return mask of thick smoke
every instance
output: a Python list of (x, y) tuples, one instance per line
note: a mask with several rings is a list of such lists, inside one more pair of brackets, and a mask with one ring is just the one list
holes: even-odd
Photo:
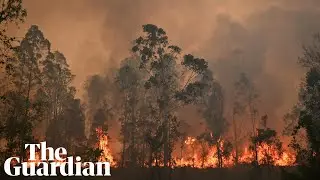
[(154, 0), (97, 0), (93, 1), (77, 0), (71, 0), (67, 2), (62, 0), (50, 1), (30, 0), (25, 2), (28, 13), (27, 23), (19, 31), (20, 35), (24, 33), (31, 24), (37, 24), (52, 43), (53, 47), (64, 53), (73, 71), (77, 76), (74, 83), (79, 90), (81, 96), (83, 83), (88, 75), (103, 73), (107, 69), (118, 64), (127, 55), (130, 48), (130, 43), (141, 30), (141, 25), (148, 23), (155, 24), (165, 29), (173, 43), (182, 47), (186, 53), (194, 53), (207, 59), (217, 78), (221, 83), (224, 89), (229, 105), (234, 82), (240, 73), (245, 71), (256, 84), (261, 96), (262, 107), (260, 107), (261, 115), (265, 113), (269, 114), (271, 125), (281, 131), (282, 117), (297, 100), (297, 92), (300, 79), (303, 72), (297, 64), (297, 58), (301, 52), (301, 46), (309, 41), (313, 34), (320, 31), (320, 25), (318, 21), (320, 16), (320, 1), (316, 0), (229, 0), (182, 0), (172, 1), (166, 0), (162, 1)]
[(245, 22), (241, 24), (235, 20), (230, 16), (223, 15), (217, 16), (216, 27), (213, 32), (213, 37), (204, 46), (204, 51), (199, 51), (209, 59), (215, 60), (212, 66), (226, 91), (227, 97), (232, 98), (231, 94), (233, 89), (232, 87), (235, 80), (241, 72), (246, 72), (256, 84), (261, 97), (261, 105), (260, 109), (261, 113), (267, 113), (270, 118), (270, 125), (280, 130), (283, 128), (281, 118), (284, 113), (288, 112), (293, 103), (296, 101), (299, 82), (302, 72), (300, 68), (297, 64), (297, 58), (300, 54), (302, 45), (308, 43), (313, 34), (320, 31), (320, 24), (317, 23), (320, 12), (316, 9), (313, 10), (309, 8), (295, 9), (276, 6), (273, 6), (263, 11), (254, 13), (246, 18)]

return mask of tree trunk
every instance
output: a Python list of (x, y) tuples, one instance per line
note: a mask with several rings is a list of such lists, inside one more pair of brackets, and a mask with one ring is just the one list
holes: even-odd
[(195, 148), (193, 143), (192, 146), (192, 166), (194, 169), (195, 165), (195, 157), (194, 159), (195, 152)]
[(164, 147), (163, 145), (164, 151), (164, 155), (163, 153), (164, 159), (164, 167), (167, 167), (170, 159), (169, 158), (169, 128), (170, 130), (169, 125), (169, 121), (168, 116), (167, 109), (168, 108), (164, 107), (164, 112), (163, 116), (164, 120)]
[(235, 113), (233, 113), (233, 125), (234, 137), (235, 153), (235, 165), (237, 166), (239, 162), (239, 156), (238, 141), (237, 126), (237, 124), (235, 118)]
[[(251, 100), (249, 100), (249, 106), (251, 118), (252, 124), (253, 137), (256, 137), (256, 119), (255, 117), (256, 113)], [(253, 144), (254, 148), (254, 153), (255, 157), (254, 162), (255, 166), (258, 166), (259, 164), (258, 159), (258, 155), (257, 144), (255, 143)]]
[(165, 128), (165, 133), (166, 135), (164, 137), (164, 167), (167, 167), (169, 162), (169, 146), (168, 139), (169, 139), (168, 136), (167, 132), (168, 134), (168, 130), (169, 129)]
[(153, 151), (151, 147), (150, 148), (149, 160), (148, 164), (149, 168), (152, 168), (153, 155)]
[(135, 140), (136, 132), (136, 124), (135, 109), (136, 103), (134, 97), (133, 98), (133, 102), (131, 108), (132, 108), (131, 111), (132, 111), (131, 114), (131, 119), (132, 117), (131, 122), (132, 122), (131, 127), (132, 128), (131, 133), (131, 146), (130, 151), (131, 151), (130, 155), (131, 153), (130, 163), (132, 166), (136, 166), (137, 162), (135, 161), (137, 161), (136, 154), (137, 156), (136, 147), (136, 138)]
[(221, 168), (222, 168), (223, 165), (222, 162), (223, 164), (222, 159), (222, 155), (220, 146), (220, 142), (218, 139), (216, 146), (217, 146), (217, 150), (218, 162), (218, 167)]
[(257, 144), (255, 142), (254, 146), (255, 154), (255, 165), (258, 166), (259, 165), (258, 156)]
[(29, 120), (28, 115), (30, 99), (31, 83), (32, 79), (31, 78), (31, 72), (29, 72), (28, 79), (28, 86), (25, 102), (25, 109), (24, 116), (21, 128), (22, 128), (20, 132), (20, 151), (20, 155), (22, 156), (21, 160), (23, 160), (25, 158), (24, 147), (25, 142), (24, 140), (26, 137), (29, 129), (26, 128), (30, 128), (28, 126), (28, 122)]
[(181, 143), (180, 156), (180, 164), (182, 165), (183, 151), (184, 147), (184, 143), (183, 139)]
[(121, 162), (121, 167), (124, 167), (125, 161), (125, 150), (126, 142), (124, 137), (123, 140), (122, 145), (123, 143), (122, 149)]

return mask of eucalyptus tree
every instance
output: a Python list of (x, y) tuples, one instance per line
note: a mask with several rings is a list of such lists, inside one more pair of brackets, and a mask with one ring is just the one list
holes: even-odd
[[(295, 173), (287, 177), (293, 179), (293, 178), (302, 180), (303, 179), (319, 179), (320, 175), (319, 171), (320, 167), (320, 98), (320, 56), (319, 58), (320, 50), (320, 35), (316, 34), (312, 45), (306, 46), (303, 47), (303, 56), (299, 58), (299, 64), (305, 68), (306, 72), (305, 77), (301, 85), (299, 96), (299, 101), (291, 118), (293, 124), (294, 123), (292, 131), (292, 141), (291, 146), (296, 150), (297, 154), (298, 173)], [(301, 131), (306, 135), (305, 137), (306, 143), (302, 144), (297, 140), (299, 135)]]
[[(243, 123), (246, 126), (251, 126), (251, 130), (248, 131), (252, 139), (257, 136), (258, 120), (257, 122), (258, 111), (259, 95), (254, 83), (245, 73), (241, 73), (238, 80), (235, 84), (235, 95), (236, 97), (234, 101), (233, 112), (233, 124), (235, 140), (236, 156), (236, 164), (238, 159), (239, 153), (239, 144), (242, 138), (242, 133), (241, 128), (243, 128)], [(252, 149), (254, 153), (254, 163), (257, 164), (258, 162), (258, 150), (255, 144)], [(236, 120), (236, 117), (241, 118), (247, 117), (247, 115), (250, 122), (245, 122), (240, 119)]]
[(137, 38), (134, 42), (132, 49), (133, 54), (138, 57), (140, 61), (139, 68), (147, 72), (148, 76), (144, 86), (148, 91), (153, 93), (153, 96), (156, 100), (152, 107), (156, 113), (154, 114), (155, 120), (160, 124), (154, 129), (163, 128), (161, 139), (163, 139), (163, 162), (164, 166), (169, 166), (171, 158), (171, 154), (173, 147), (173, 140), (172, 135), (175, 130), (172, 125), (175, 119), (176, 110), (186, 104), (194, 103), (201, 94), (201, 92), (204, 86), (199, 80), (208, 67), (207, 62), (201, 58), (197, 58), (190, 54), (184, 55), (181, 54), (181, 48), (170, 44), (167, 34), (163, 29), (151, 24), (143, 25), (143, 35)]
[(38, 89), (37, 96), (38, 100), (44, 102), (45, 106), (44, 114), (42, 117), (45, 131), (46, 139), (51, 146), (59, 147), (63, 145), (71, 150), (74, 149), (74, 144), (78, 141), (83, 141), (84, 137), (84, 110), (79, 99), (75, 98), (76, 89), (71, 84), (75, 76), (72, 74), (66, 58), (61, 52), (55, 51), (53, 52), (49, 52), (42, 64), (42, 88)]
[(23, 23), (27, 14), (26, 9), (22, 5), (22, 0), (9, 0), (7, 1), (1, 1), (0, 4), (0, 81), (1, 79), (0, 86), (1, 90), (0, 95), (0, 133), (0, 139), (4, 136), (6, 128), (5, 124), (8, 117), (8, 112), (10, 105), (8, 101), (8, 95), (11, 90), (12, 86), (12, 78), (11, 76), (13, 72), (13, 66), (11, 60), (14, 53), (13, 51), (14, 43), (17, 39), (15, 37), (8, 35), (9, 25), (14, 24), (18, 25), (19, 23)]
[(228, 123), (224, 117), (224, 99), (223, 90), (221, 86), (218, 81), (214, 79), (211, 71), (207, 70), (202, 77), (201, 82), (206, 85), (204, 89), (202, 99), (200, 103), (200, 109), (202, 112), (202, 116), (206, 122), (209, 131), (206, 136), (208, 141), (210, 145), (215, 145), (217, 149), (218, 167), (223, 167), (223, 154), (226, 153), (227, 151), (224, 152), (225, 149), (223, 149), (225, 142), (227, 145), (227, 140), (223, 137), (227, 131), (228, 127)]
[(145, 144), (144, 137), (147, 127), (146, 128), (147, 123), (148, 109), (145, 108), (148, 95), (145, 93), (144, 84), (146, 78), (146, 72), (139, 69), (139, 63), (138, 58), (132, 57), (124, 60), (122, 62), (116, 76), (116, 83), (121, 93), (119, 101), (121, 101), (121, 106), (119, 114), (119, 118), (121, 125), (122, 150), (121, 165), (124, 166), (125, 164), (131, 166), (136, 166), (138, 163), (141, 167), (145, 164), (145, 160), (146, 148)]
[(6, 110), (5, 123), (5, 133), (9, 149), (18, 149), (19, 154), (23, 155), (25, 143), (32, 141), (32, 128), (36, 122), (34, 120), (39, 119), (41, 112), (42, 102), (38, 101), (36, 97), (37, 92), (41, 87), (42, 83), (41, 78), (41, 69), (40, 65), (48, 53), (50, 48), (50, 43), (43, 35), (43, 33), (39, 30), (37, 26), (31, 26), (19, 46), (14, 47), (14, 58), (11, 59), (14, 71), (12, 77), (12, 84), (9, 91), (6, 92), (5, 97)]

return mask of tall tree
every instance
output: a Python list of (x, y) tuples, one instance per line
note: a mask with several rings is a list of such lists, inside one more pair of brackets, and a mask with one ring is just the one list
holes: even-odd
[[(21, 46), (17, 47), (18, 61), (15, 73), (16, 75), (16, 82), (19, 92), (27, 91), (26, 93), (27, 100), (25, 101), (31, 102), (33, 101), (41, 104), (37, 110), (39, 113), (36, 119), (43, 120), (44, 126), (39, 129), (43, 129), (42, 136), (46, 135), (48, 142), (53, 146), (59, 146), (59, 143), (62, 143), (58, 137), (66, 133), (66, 121), (62, 121), (63, 117), (65, 116), (74, 100), (75, 88), (70, 85), (74, 77), (69, 68), (66, 59), (63, 54), (57, 51), (51, 53), (50, 43), (44, 36), (37, 26), (33, 25), (26, 34), (26, 38), (21, 41)], [(58, 139), (58, 141), (54, 141), (54, 139)], [(51, 131), (46, 131), (48, 129)]]
[[(46, 135), (48, 142), (55, 146), (59, 146), (59, 143), (66, 143), (70, 144), (75, 138), (75, 134), (70, 131), (71, 125), (70, 121), (74, 120), (72, 126), (82, 128), (78, 130), (79, 136), (83, 133), (81, 109), (77, 104), (78, 101), (74, 98), (75, 92), (75, 88), (70, 85), (74, 75), (72, 75), (65, 58), (63, 54), (59, 52), (51, 52), (50, 47), (50, 43), (36, 25), (32, 25), (21, 42), (20, 45), (14, 48), (15, 55), (12, 59), (12, 64), (14, 69), (12, 77), (13, 84), (11, 85), (10, 90), (6, 92), (6, 107), (4, 112), (5, 126), (5, 137), (8, 141), (7, 148), (13, 150), (17, 149), (14, 154), (24, 155), (24, 144), (34, 140), (34, 132), (39, 129), (44, 129), (41, 135), (38, 134), (37, 138), (42, 138)], [(39, 121), (43, 121), (45, 125), (44, 127), (39, 126)], [(70, 114), (74, 117), (70, 120)], [(67, 140), (64, 142), (61, 139)]]
[(207, 123), (207, 126), (210, 131), (210, 142), (216, 145), (217, 151), (218, 163), (218, 167), (222, 168), (223, 166), (223, 142), (225, 141), (224, 137), (224, 133), (227, 132), (227, 127), (228, 125), (226, 120), (224, 117), (224, 100), (222, 88), (221, 86), (218, 82), (213, 79), (212, 74), (209, 70), (206, 74), (207, 78), (202, 80), (206, 81), (208, 81), (204, 83), (210, 86), (206, 89), (206, 94), (203, 99), (204, 99), (204, 104), (203, 102), (204, 107), (203, 116)]
[[(304, 52), (303, 56), (299, 58), (299, 62), (306, 70), (306, 75), (303, 83), (302, 84), (299, 96), (299, 101), (298, 105), (299, 109), (298, 116), (298, 121), (293, 131), (293, 137), (292, 146), (297, 152), (297, 162), (300, 170), (299, 174), (295, 174), (292, 176), (296, 179), (308, 179), (308, 180), (320, 178), (320, 138), (320, 55), (320, 36), (318, 33), (314, 38), (313, 44), (310, 46), (306, 46), (303, 48)], [(307, 145), (303, 146), (296, 141), (297, 137), (296, 137), (301, 130), (305, 130), (307, 141)], [(292, 178), (291, 176), (288, 178)]]
[[(258, 110), (258, 93), (253, 82), (248, 77), (245, 73), (241, 73), (239, 79), (235, 84), (236, 88), (236, 93), (237, 97), (234, 103), (233, 115), (235, 119), (235, 115), (241, 116), (248, 115), (249, 117), (250, 122), (249, 123), (245, 123), (246, 126), (250, 126), (252, 127), (251, 132), (251, 137), (256, 137), (257, 133), (258, 124), (257, 120)], [(237, 123), (234, 118), (233, 121), (234, 128), (234, 132), (237, 136), (237, 140), (236, 143), (237, 147), (239, 145), (239, 141), (240, 133), (237, 126)], [(258, 154), (257, 145), (254, 144), (252, 149), (254, 153), (254, 162), (257, 166), (258, 162)]]
[(116, 81), (121, 93), (122, 110), (120, 113), (121, 131), (123, 147), (122, 154), (122, 167), (126, 161), (128, 161), (128, 165), (133, 166), (137, 165), (138, 162), (140, 166), (143, 166), (145, 162), (143, 162), (144, 157), (146, 152), (145, 147), (144, 135), (146, 132), (146, 127), (145, 127), (147, 123), (145, 117), (148, 112), (146, 108), (145, 108), (148, 95), (145, 93), (146, 91), (144, 88), (145, 78), (146, 72), (139, 70), (139, 63), (138, 59), (133, 57), (124, 60), (121, 65), (116, 77)]
[[(187, 104), (193, 102), (203, 86), (197, 81), (196, 77), (202, 74), (207, 68), (207, 63), (204, 59), (196, 58), (191, 55), (184, 55), (181, 60), (181, 49), (176, 46), (170, 45), (166, 32), (163, 29), (151, 24), (148, 24), (143, 26), (144, 35), (135, 40), (132, 50), (140, 59), (140, 68), (146, 70), (149, 74), (145, 86), (149, 91), (153, 91), (156, 98), (158, 115), (158, 121), (162, 123), (158, 126), (163, 128), (163, 148), (164, 166), (168, 166), (170, 163), (173, 143), (171, 137), (170, 117), (174, 117), (175, 110), (183, 104)], [(187, 76), (187, 78), (180, 78)], [(179, 70), (182, 69), (183, 73)]]
[(42, 63), (43, 68), (42, 69), (42, 75), (43, 87), (39, 90), (38, 94), (39, 94), (38, 98), (43, 98), (47, 103), (47, 107), (45, 121), (45, 130), (49, 125), (50, 123), (58, 118), (63, 112), (64, 108), (69, 100), (73, 98), (75, 91), (71, 85), (72, 79), (73, 81), (74, 76), (71, 72), (67, 63), (66, 59), (62, 53), (57, 51), (55, 52), (49, 52), (46, 58)]
[[(36, 93), (41, 87), (41, 77), (40, 64), (48, 53), (50, 48), (50, 44), (48, 41), (39, 30), (37, 26), (31, 26), (19, 46), (15, 47), (14, 50), (15, 55), (12, 60), (13, 64), (14, 72), (12, 79), (13, 83), (11, 89), (5, 93), (6, 101), (5, 132), (9, 147), (11, 146), (17, 146), (19, 154), (23, 156), (24, 148), (24, 143), (32, 141), (32, 128), (35, 122), (41, 115), (41, 108), (42, 102), (39, 102), (35, 97)], [(15, 149), (14, 147), (10, 149)]]
[(12, 0), (6, 1), (4, 0), (0, 2), (0, 77), (1, 81), (0, 86), (1, 90), (0, 97), (0, 110), (1, 108), (0, 115), (1, 115), (0, 122), (0, 137), (2, 137), (5, 130), (4, 124), (6, 120), (8, 107), (10, 106), (8, 101), (6, 101), (6, 97), (7, 93), (11, 87), (9, 78), (12, 74), (13, 68), (11, 60), (13, 52), (13, 43), (16, 39), (7, 33), (9, 25), (13, 23), (17, 24), (24, 22), (25, 18), (27, 14), (26, 10), (22, 7), (22, 0)]
[(68, 149), (68, 152), (74, 154), (78, 154), (84, 151), (84, 147), (86, 140), (84, 130), (85, 123), (84, 110), (81, 104), (79, 99), (70, 98), (63, 108), (63, 113), (59, 115), (56, 119), (49, 124), (47, 132), (47, 141), (53, 145), (51, 146), (62, 146)]
[[(239, 157), (241, 153), (240, 151), (241, 143), (245, 137), (244, 133), (249, 133), (243, 130), (244, 126), (248, 126), (252, 125), (252, 131), (250, 131), (252, 135), (250, 136), (255, 136), (256, 128), (256, 118), (257, 110), (256, 106), (258, 96), (256, 91), (254, 85), (245, 73), (241, 73), (238, 80), (234, 83), (234, 91), (232, 113), (233, 136), (234, 136), (235, 159), (235, 163), (238, 164), (239, 162)], [(243, 120), (248, 118), (248, 114), (251, 121), (249, 124)]]
[[(284, 179), (304, 180), (305, 179), (311, 180), (320, 178), (320, 92), (320, 34), (316, 34), (311, 45), (303, 47), (303, 56), (299, 58), (299, 63), (306, 71), (305, 78), (301, 85), (299, 96), (299, 101), (292, 113), (287, 115), (285, 119), (287, 123), (286, 133), (292, 133), (292, 139), (291, 146), (297, 153), (296, 162), (298, 166), (298, 172), (289, 173), (285, 173)], [(304, 141), (299, 141), (301, 134), (305, 134), (307, 138), (303, 138)]]

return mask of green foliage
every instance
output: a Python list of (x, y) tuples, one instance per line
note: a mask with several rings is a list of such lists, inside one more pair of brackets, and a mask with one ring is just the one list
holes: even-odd
[[(141, 62), (140, 67), (146, 67), (147, 63), (151, 63), (149, 62), (153, 60), (151, 59), (156, 59), (161, 57), (163, 56), (168, 45), (168, 36), (167, 38), (166, 33), (163, 29), (151, 24), (146, 24), (148, 25), (143, 25), (143, 32), (147, 35), (144, 37), (140, 37), (135, 40), (134, 45), (131, 50), (135, 53), (140, 54)], [(175, 47), (177, 48), (171, 48), (174, 46), (169, 46), (170, 48), (172, 50), (178, 50), (173, 52), (178, 53), (179, 53), (180, 49), (181, 48)]]
[(121, 124), (121, 139), (123, 144), (122, 155), (122, 166), (137, 166), (135, 165), (143, 166), (145, 165), (146, 153), (145, 155), (147, 143), (143, 140), (147, 129), (147, 125), (153, 126), (152, 122), (148, 122), (147, 119), (149, 111), (147, 107), (147, 101), (148, 95), (144, 94), (145, 90), (144, 86), (146, 73), (141, 69), (139, 67), (139, 60), (136, 58), (126, 58), (121, 64), (120, 68), (116, 74), (115, 81), (118, 88), (121, 93), (119, 101), (121, 102), (121, 107), (118, 113), (120, 117), (119, 120)]
[(181, 91), (176, 93), (175, 96), (176, 99), (180, 101), (181, 101), (186, 104), (190, 104), (194, 102), (196, 102), (196, 98), (199, 97), (203, 96), (203, 93), (206, 86), (207, 85), (201, 82), (192, 82), (194, 83), (189, 83), (184, 90)]
[[(297, 153), (297, 158), (298, 172), (294, 173), (284, 177), (284, 179), (288, 179), (291, 176), (296, 176), (296, 178), (301, 180), (306, 179), (311, 180), (320, 178), (320, 135), (320, 92), (320, 65), (319, 61), (320, 45), (320, 37), (318, 33), (314, 38), (314, 41), (312, 45), (303, 47), (304, 52), (303, 56), (299, 58), (299, 63), (307, 69), (306, 76), (302, 84), (299, 96), (299, 102), (295, 109), (294, 113), (291, 118), (294, 121), (291, 121), (291, 126), (292, 138), (291, 146)], [(302, 144), (298, 141), (299, 139), (299, 132), (303, 131), (306, 133), (307, 141), (307, 145)]]
[[(5, 101), (2, 102), (6, 108), (1, 112), (4, 125), (4, 135), (7, 140), (8, 145), (7, 149), (12, 153), (17, 154), (24, 155), (24, 144), (33, 141), (33, 136), (32, 132), (34, 127), (42, 112), (41, 107), (44, 103), (35, 98), (36, 93), (42, 84), (41, 77), (42, 76), (39, 65), (43, 57), (42, 55), (47, 53), (50, 45), (43, 35), (41, 31), (39, 31), (37, 26), (32, 26), (24, 37), (19, 46), (14, 47), (14, 57), (12, 60), (12, 67), (14, 70), (10, 80), (13, 81), (13, 84), (8, 84), (9, 87), (7, 91), (4, 91)], [(15, 146), (11, 145), (15, 144)]]
[[(173, 143), (177, 138), (171, 135), (176, 134), (179, 123), (175, 123), (176, 118), (172, 118), (178, 109), (183, 105), (197, 102), (198, 98), (204, 94), (205, 84), (201, 80), (208, 68), (207, 62), (203, 59), (195, 57), (189, 54), (181, 57), (182, 50), (177, 46), (170, 44), (166, 33), (163, 29), (151, 24), (148, 24), (143, 26), (144, 35), (136, 39), (133, 44), (132, 51), (140, 62), (139, 68), (147, 73), (143, 81), (147, 96), (150, 96), (150, 111), (154, 112), (150, 118), (153, 123), (154, 131), (159, 131), (159, 128), (163, 130), (163, 150), (164, 164), (168, 165), (173, 147)], [(130, 76), (130, 71), (126, 68), (126, 73)], [(189, 77), (185, 80), (183, 75), (188, 75)]]
[[(84, 138), (83, 129), (84, 131), (84, 118), (79, 100), (74, 99), (75, 93), (75, 88), (71, 86), (74, 75), (72, 75), (65, 58), (63, 54), (59, 52), (51, 52), (50, 43), (44, 36), (38, 26), (33, 25), (29, 29), (25, 36), (21, 41), (19, 45), (13, 48), (14, 56), (11, 60), (11, 66), (13, 70), (8, 83), (3, 86), (7, 87), (0, 105), (5, 108), (1, 111), (1, 126), (3, 130), (2, 136), (7, 140), (7, 145), (6, 149), (8, 155), (19, 155), (24, 156), (24, 144), (35, 141), (34, 132), (43, 137), (46, 136), (46, 139), (51, 146), (61, 146), (62, 144), (66, 147), (71, 147), (75, 140), (79, 141)], [(79, 128), (75, 131), (74, 127)]]
[(200, 58), (196, 58), (192, 55), (191, 54), (187, 54), (186, 56), (185, 54), (183, 61), (182, 60), (182, 65), (186, 66), (186, 67), (192, 71), (197, 73), (200, 74), (204, 72), (208, 67), (208, 64), (204, 59)]
[(7, 1), (2, 1), (0, 4), (0, 67), (4, 65), (7, 70), (11, 70), (10, 62), (7, 61), (10, 56), (11, 52), (10, 52), (13, 46), (13, 41), (14, 43), (17, 39), (8, 35), (7, 36), (8, 26), (10, 23), (14, 23), (18, 25), (19, 23), (24, 22), (27, 13), (25, 9), (22, 5), (22, 0), (5, 0)]
[(320, 49), (320, 33), (318, 33), (313, 36), (313, 43), (312, 41), (311, 45), (305, 46), (303, 46), (303, 56), (301, 57), (299, 57), (299, 64), (308, 69), (317, 68), (319, 68), (320, 64), (319, 58), (320, 59), (319, 55)]
[[(299, 129), (305, 129), (306, 131), (309, 144), (310, 151), (316, 155), (320, 154), (320, 126), (320, 121), (319, 117), (320, 107), (320, 67), (312, 63), (309, 56), (305, 56), (305, 64), (312, 64), (313, 66), (308, 69), (306, 76), (304, 85), (300, 93), (300, 100), (302, 106), (300, 110), (300, 114), (298, 124), (294, 132), (294, 136)], [(309, 51), (316, 51), (314, 49)], [(308, 51), (305, 53), (309, 54)], [(316, 61), (316, 57), (312, 56), (314, 57)], [(316, 50), (319, 51), (319, 49)]]
[(22, 6), (22, 0), (6, 0), (8, 1), (3, 1), (0, 5), (1, 9), (0, 14), (0, 24), (5, 24), (14, 22), (16, 23), (23, 22), (27, 14), (25, 9)]

